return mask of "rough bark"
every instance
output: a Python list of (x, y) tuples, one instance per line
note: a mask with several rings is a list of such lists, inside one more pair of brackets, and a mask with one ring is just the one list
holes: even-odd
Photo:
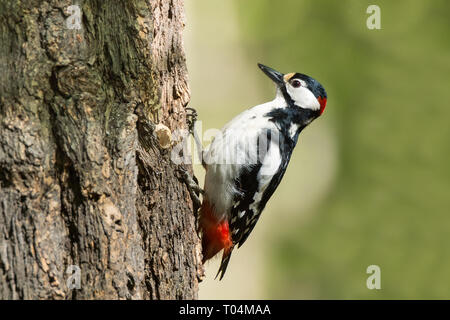
[[(0, 299), (155, 299), (196, 298), (201, 267), (199, 247), (191, 201), (185, 186), (177, 177), (176, 165), (169, 160), (170, 149), (163, 149), (154, 135), (154, 123), (161, 122), (172, 131), (185, 127), (185, 106), (189, 99), (185, 58), (182, 46), (183, 12), (182, 0), (80, 1), (81, 29), (74, 28), (72, 1), (16, 1), (0, 0)], [(73, 272), (72, 265), (80, 267), (81, 285), (80, 289), (69, 289), (68, 281)]]

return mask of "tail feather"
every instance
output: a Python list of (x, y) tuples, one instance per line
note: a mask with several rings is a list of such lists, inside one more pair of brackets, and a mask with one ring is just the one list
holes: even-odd
[(225, 273), (229, 262), (231, 257), (232, 252), (234, 248), (234, 245), (232, 245), (232, 246), (228, 248), (224, 248), (224, 252), (223, 252), (221, 264), (219, 269), (215, 277), (215, 279), (220, 275), (219, 280), (223, 280), (222, 279)]

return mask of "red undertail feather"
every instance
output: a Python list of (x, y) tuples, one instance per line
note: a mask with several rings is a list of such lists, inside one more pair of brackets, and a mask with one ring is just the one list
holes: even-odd
[(217, 217), (219, 214), (215, 214), (214, 210), (208, 202), (209, 201), (204, 200), (201, 207), (199, 224), (202, 235), (202, 245), (203, 263), (210, 259), (223, 249), (224, 249), (221, 266), (218, 274), (222, 272), (220, 279), (222, 279), (229, 261), (230, 256), (234, 246), (231, 237), (228, 221), (219, 221)]

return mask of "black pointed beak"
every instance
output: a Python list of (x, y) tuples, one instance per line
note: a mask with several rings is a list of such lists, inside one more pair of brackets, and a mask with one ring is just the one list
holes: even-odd
[(262, 64), (258, 63), (258, 67), (271, 79), (280, 87), (284, 85), (284, 81), (283, 74), (273, 69)]

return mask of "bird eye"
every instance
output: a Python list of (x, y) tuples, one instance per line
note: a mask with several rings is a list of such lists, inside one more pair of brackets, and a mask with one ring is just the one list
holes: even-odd
[(299, 80), (295, 79), (291, 82), (291, 85), (295, 88), (297, 88), (301, 86), (301, 82)]

